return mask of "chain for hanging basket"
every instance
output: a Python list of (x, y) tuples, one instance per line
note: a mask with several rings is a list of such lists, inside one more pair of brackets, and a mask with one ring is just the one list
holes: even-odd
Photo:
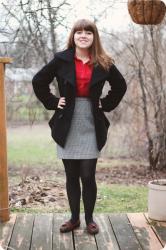
[(166, 6), (164, 2), (159, 0), (128, 0), (128, 10), (131, 17), (133, 21), (134, 22), (138, 24), (149, 25), (153, 25), (161, 23), (165, 15), (166, 11)]

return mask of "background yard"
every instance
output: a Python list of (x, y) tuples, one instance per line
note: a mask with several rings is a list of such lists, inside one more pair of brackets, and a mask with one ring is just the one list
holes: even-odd
[[(1, 56), (13, 58), (13, 63), (6, 67), (5, 76), (6, 113), (8, 125), (8, 159), (9, 173), (10, 205), (13, 210), (20, 209), (35, 210), (39, 209), (46, 210), (63, 210), (68, 208), (65, 186), (65, 179), (64, 170), (61, 160), (56, 158), (56, 145), (52, 139), (47, 122), (51, 116), (51, 112), (45, 109), (40, 101), (36, 98), (32, 85), (32, 79), (38, 70), (52, 59), (54, 54), (65, 49), (68, 39), (69, 31), (77, 18), (86, 17), (97, 24), (104, 49), (114, 58), (115, 64), (126, 80), (127, 86), (127, 91), (121, 103), (116, 109), (105, 113), (110, 123), (110, 127), (106, 144), (98, 161), (97, 166), (96, 178), (98, 186), (98, 195), (95, 209), (102, 212), (109, 211), (117, 211), (131, 212), (147, 211), (147, 185), (148, 181), (157, 177), (164, 178), (166, 174), (166, 111), (165, 106), (166, 102), (165, 85), (166, 73), (165, 69), (166, 59), (165, 54), (166, 42), (165, 29), (166, 19), (159, 25), (137, 25), (132, 22), (125, 3), (101, 1), (83, 1), (84, 8), (80, 7), (81, 15), (78, 11), (77, 4), (71, 1), (60, 1), (56, 3), (52, 1), (28, 1), (23, 4), (19, 1), (15, 1), (14, 8), (11, 0), (6, 0), (0, 9), (2, 19), (0, 24), (1, 36), (0, 52)], [(51, 91), (55, 96), (60, 97), (56, 76), (49, 86)], [(106, 96), (112, 84), (106, 81), (103, 88), (101, 97)], [(13, 124), (17, 124), (14, 128)], [(25, 126), (18, 124), (26, 124)]]
[[(31, 126), (29, 125), (8, 127), (8, 155), (9, 177), (10, 205), (12, 211), (19, 211), (34, 212), (45, 211), (49, 212), (56, 211), (60, 212), (69, 211), (69, 209), (65, 187), (65, 174), (61, 159), (57, 159), (56, 154), (56, 145), (51, 137), (49, 127), (45, 122), (39, 125), (35, 124)], [(148, 169), (148, 163), (144, 161), (137, 161), (125, 158), (108, 158), (100, 157), (97, 164), (96, 179), (98, 187), (97, 199), (95, 208), (95, 212), (136, 212), (147, 211), (147, 181), (153, 178), (152, 173)], [(83, 211), (83, 204), (81, 199), (81, 211)], [(122, 145), (117, 149), (121, 150)]]

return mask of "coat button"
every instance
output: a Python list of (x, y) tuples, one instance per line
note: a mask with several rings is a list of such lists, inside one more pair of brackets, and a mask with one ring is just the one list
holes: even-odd
[(58, 117), (59, 119), (63, 117), (63, 114), (60, 114)]

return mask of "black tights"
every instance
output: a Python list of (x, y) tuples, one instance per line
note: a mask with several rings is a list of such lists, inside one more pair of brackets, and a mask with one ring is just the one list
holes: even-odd
[(96, 200), (97, 191), (97, 187), (95, 177), (97, 158), (93, 159), (62, 159), (65, 168), (66, 176), (66, 184), (67, 194), (72, 215), (71, 219), (73, 223), (74, 222), (79, 218), (80, 208), (80, 204), (81, 190), (79, 177), (81, 177), (82, 185), (82, 195), (85, 213), (85, 219), (86, 223), (88, 223), (93, 220), (93, 212)]

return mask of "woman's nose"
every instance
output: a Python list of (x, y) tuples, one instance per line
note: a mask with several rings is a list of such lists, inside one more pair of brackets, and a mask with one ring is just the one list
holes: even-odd
[(86, 36), (86, 32), (84, 30), (81, 34), (81, 36)]

